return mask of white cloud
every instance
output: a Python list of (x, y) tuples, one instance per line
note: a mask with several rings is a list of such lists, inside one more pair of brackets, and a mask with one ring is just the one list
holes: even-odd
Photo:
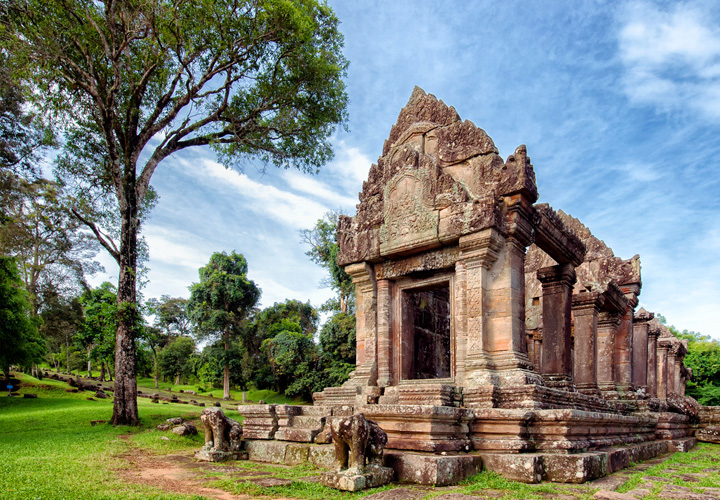
[(324, 183), (317, 180), (317, 179), (296, 171), (286, 170), (282, 176), (292, 190), (309, 194), (322, 199), (331, 204), (333, 208), (341, 208), (348, 209), (357, 205), (357, 199), (345, 195), (334, 191), (331, 187)]
[(645, 2), (635, 2), (620, 10), (619, 55), (625, 68), (624, 89), (631, 101), (655, 106), (664, 111), (690, 110), (713, 121), (720, 120), (720, 32), (710, 13), (699, 4), (685, 3), (675, 4), (667, 10)]
[[(196, 177), (233, 190), (238, 195), (243, 197), (242, 202), (243, 206), (254, 212), (268, 216), (283, 224), (295, 229), (311, 228), (320, 217), (329, 210), (326, 206), (311, 199), (297, 195), (268, 184), (264, 184), (251, 179), (248, 175), (231, 170), (214, 161), (206, 159), (200, 159), (191, 167), (195, 169), (200, 168), (204, 170), (203, 174)], [(186, 167), (190, 166), (186, 160), (179, 160)]]

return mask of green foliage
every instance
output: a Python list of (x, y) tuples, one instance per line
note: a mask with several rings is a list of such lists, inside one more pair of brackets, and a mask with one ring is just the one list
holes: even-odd
[(188, 300), (181, 297), (171, 297), (168, 295), (162, 295), (160, 299), (153, 298), (147, 301), (147, 307), (148, 313), (155, 316), (154, 325), (163, 330), (168, 337), (181, 335), (186, 336), (191, 335), (191, 326), (187, 311), (187, 306)]
[(323, 310), (334, 311), (339, 311), (343, 313), (351, 312), (354, 308), (354, 286), (350, 277), (337, 263), (337, 259), (339, 248), (337, 241), (337, 227), (340, 214), (336, 212), (328, 212), (323, 218), (318, 220), (314, 228), (302, 230), (301, 235), (303, 241), (312, 247), (306, 254), (315, 263), (326, 269), (329, 275), (329, 280), (324, 284), (335, 291), (338, 295), (338, 299), (329, 301), (323, 306)]
[(247, 278), (247, 263), (243, 255), (233, 252), (229, 255), (223, 252), (213, 254), (208, 264), (199, 270), (200, 282), (194, 284), (190, 287), (191, 295), (187, 305), (188, 315), (197, 328), (196, 334), (201, 338), (216, 337), (230, 334), (232, 330), (236, 330), (246, 318), (259, 299), (261, 291), (254, 282)]
[(40, 310), (42, 294), (58, 290), (67, 296), (78, 292), (85, 280), (85, 276), (100, 270), (101, 266), (93, 260), (97, 252), (96, 245), (80, 227), (80, 223), (62, 206), (63, 192), (59, 184), (43, 179), (26, 180), (9, 172), (0, 171), (3, 218), (0, 227), (0, 252), (17, 259), (35, 314)]
[(119, 321), (116, 289), (110, 282), (103, 282), (98, 288), (86, 290), (80, 298), (84, 314), (84, 321), (78, 331), (77, 340), (80, 345), (91, 348), (90, 355), (91, 360), (113, 366), (115, 358), (116, 333)]
[(39, 335), (37, 325), (32, 316), (29, 303), (22, 282), (19, 277), (15, 262), (12, 258), (0, 256), (0, 367), (8, 378), (9, 374), (9, 367), (14, 364), (28, 366), (33, 363), (40, 362), (45, 351), (45, 343)]
[(248, 384), (250, 380), (250, 376), (246, 353), (240, 344), (236, 343), (232, 343), (226, 351), (222, 343), (215, 343), (204, 348), (198, 360), (198, 367), (197, 374), (199, 382), (205, 387), (223, 387), (224, 368), (227, 364), (229, 368), (230, 384), (235, 387), (238, 387), (244, 390), (248, 388)]
[(683, 363), (692, 370), (692, 379), (687, 383), (686, 394), (694, 398), (702, 405), (716, 406), (720, 404), (720, 342), (708, 336), (685, 330), (681, 332), (670, 326), (671, 331), (679, 338), (688, 340), (688, 352)]
[(336, 361), (354, 365), (356, 360), (356, 333), (355, 329), (356, 323), (354, 315), (339, 313), (330, 318), (325, 324), (321, 330), (320, 335), (320, 345), (323, 352), (330, 356)]
[(193, 374), (197, 363), (197, 356), (195, 352), (195, 343), (192, 338), (180, 336), (174, 339), (158, 354), (158, 365), (161, 373), (165, 376), (170, 376), (175, 378), (176, 383), (188, 380), (189, 376)]

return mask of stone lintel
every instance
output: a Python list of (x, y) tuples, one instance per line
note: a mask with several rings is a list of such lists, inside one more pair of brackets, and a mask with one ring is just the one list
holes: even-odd
[(628, 300), (623, 292), (618, 285), (613, 280), (608, 283), (606, 290), (603, 293), (605, 300), (604, 308), (608, 311), (612, 312), (616, 312), (619, 314), (624, 314), (628, 307)]
[(538, 216), (535, 228), (535, 244), (556, 261), (561, 264), (565, 263), (569, 263), (576, 267), (580, 266), (584, 260), (586, 252), (585, 246), (582, 242), (574, 233), (567, 229), (554, 210), (548, 204), (540, 204), (535, 206)]
[(625, 296), (628, 301), (629, 306), (632, 308), (636, 307), (638, 303), (638, 297), (640, 294), (641, 288), (641, 284), (637, 283), (629, 283), (627, 284), (620, 284), (620, 288), (622, 292)]
[(533, 243), (535, 235), (533, 219), (535, 218), (535, 211), (530, 200), (520, 192), (503, 198), (507, 209), (506, 220), (508, 231), (508, 237), (514, 241), (521, 247), (526, 248)]

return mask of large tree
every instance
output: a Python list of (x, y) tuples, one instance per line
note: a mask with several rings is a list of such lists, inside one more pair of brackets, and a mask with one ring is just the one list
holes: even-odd
[(70, 296), (77, 294), (85, 282), (85, 276), (101, 269), (100, 265), (93, 260), (97, 252), (97, 245), (82, 228), (80, 222), (62, 206), (62, 190), (56, 183), (44, 179), (26, 180), (7, 171), (7, 180), (12, 179), (8, 192), (15, 193), (6, 197), (3, 205), (4, 217), (0, 226), (0, 252), (17, 258), (35, 315), (39, 312), (43, 293), (48, 290)]
[[(225, 165), (238, 165), (237, 160), (252, 158), (313, 172), (331, 157), (330, 135), (346, 118), (347, 97), (342, 79), (347, 63), (341, 53), (342, 41), (336, 17), (328, 6), (315, 0), (224, 0), (188, 2), (177, 0), (79, 1), (10, 0), (1, 4), (6, 46), (13, 59), (13, 68), (24, 69), (23, 76), (37, 88), (38, 106), (53, 113), (65, 127), (67, 142), (65, 168), (71, 175), (77, 193), (82, 195), (75, 212), (90, 228), (119, 265), (118, 303), (119, 323), (116, 338), (116, 375), (113, 424), (138, 424), (134, 341), (138, 317), (136, 285), (140, 210), (150, 191), (150, 180), (158, 165), (173, 153), (194, 146), (214, 146)], [(116, 217), (92, 218), (92, 212), (83, 209), (101, 207), (113, 195)], [(107, 221), (120, 225), (116, 233), (101, 226)]]
[(207, 266), (200, 268), (199, 273), (200, 281), (190, 286), (191, 296), (187, 306), (189, 316), (197, 327), (197, 336), (206, 337), (222, 338), (226, 355), (224, 363), (223, 396), (226, 400), (230, 398), (229, 354), (231, 337), (236, 336), (240, 333), (249, 314), (258, 302), (261, 292), (254, 282), (247, 278), (247, 263), (243, 255), (233, 252), (229, 255), (223, 252), (213, 254)]

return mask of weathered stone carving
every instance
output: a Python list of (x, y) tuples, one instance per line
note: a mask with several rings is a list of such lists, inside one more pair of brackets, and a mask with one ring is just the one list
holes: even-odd
[(382, 466), (383, 449), (387, 443), (387, 434), (375, 423), (366, 419), (362, 412), (348, 417), (335, 417), (330, 420), (330, 428), (335, 451), (335, 472), (323, 474), (322, 481), (325, 485), (342, 490), (355, 491), (386, 484), (392, 480), (394, 470)]
[(247, 454), (241, 450), (242, 444), (241, 440), (243, 431), (242, 426), (236, 421), (227, 417), (224, 413), (221, 408), (212, 407), (203, 410), (200, 417), (203, 424), (204, 430), (205, 445), (202, 449), (195, 453), (195, 457), (200, 460), (209, 461), (218, 461), (247, 458)]

